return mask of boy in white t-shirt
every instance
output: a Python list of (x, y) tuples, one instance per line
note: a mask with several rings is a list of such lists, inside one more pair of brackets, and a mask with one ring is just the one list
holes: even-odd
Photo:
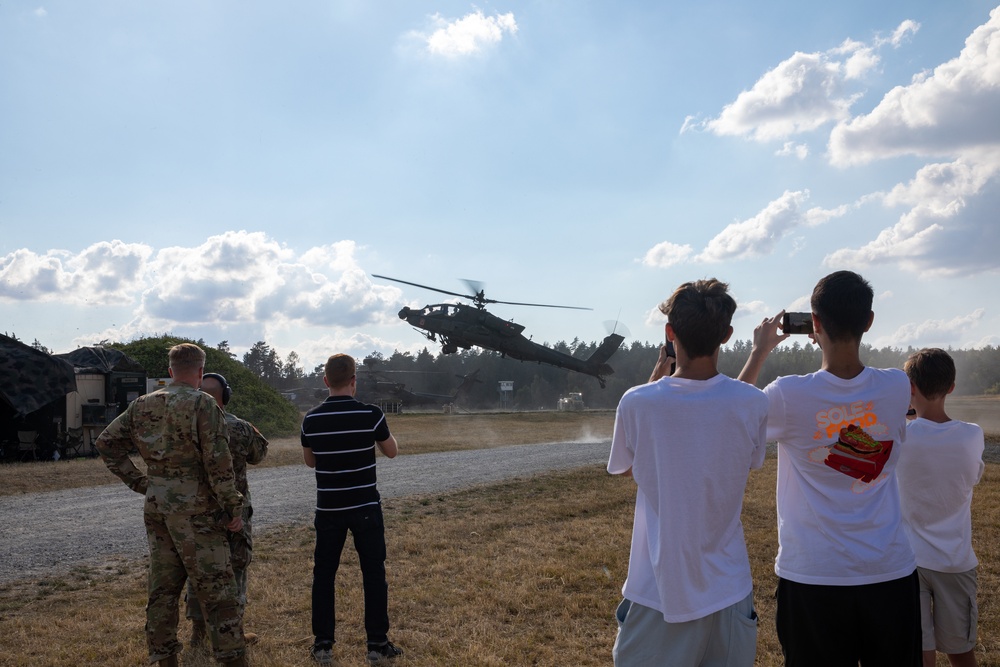
[(953, 360), (943, 349), (922, 349), (909, 357), (903, 368), (911, 381), (911, 401), (916, 417), (907, 427), (906, 450), (899, 463), (897, 474), (904, 525), (916, 555), (920, 587), (924, 667), (934, 667), (937, 650), (946, 653), (953, 667), (976, 667), (974, 650), (977, 634), (977, 559), (972, 546), (971, 504), (974, 486), (980, 481), (985, 468), (983, 460), (984, 434), (978, 425), (950, 419), (945, 411), (945, 398), (954, 389), (956, 373)]
[[(769, 403), (767, 437), (778, 441), (777, 502), (779, 548), (774, 567), (778, 578), (776, 627), (787, 667), (882, 667), (919, 667), (921, 663), (919, 589), (915, 558), (903, 528), (895, 472), (906, 433), (905, 418), (909, 402), (909, 382), (902, 370), (867, 368), (860, 360), (861, 338), (874, 321), (872, 288), (859, 274), (840, 270), (819, 280), (811, 296), (812, 337), (822, 350), (822, 369), (809, 375), (779, 377), (765, 388)], [(788, 334), (781, 333), (781, 313), (756, 327), (752, 351), (739, 379), (755, 383), (766, 357)]]
[(753, 604), (751, 572), (740, 516), (749, 471), (762, 465), (765, 453), (766, 397), (755, 388), (718, 373), (719, 348), (732, 335), (731, 319), (736, 307), (726, 284), (713, 279), (682, 284), (659, 308), (667, 316), (666, 337), (676, 348), (676, 369), (671, 376), (672, 357), (663, 346), (649, 382), (625, 392), (618, 407), (608, 468), (609, 473), (631, 475), (637, 484), (634, 523), (627, 580), (622, 588), (624, 599), (615, 613), (620, 627), (612, 652), (616, 667), (647, 665), (752, 667), (756, 651), (757, 622)]

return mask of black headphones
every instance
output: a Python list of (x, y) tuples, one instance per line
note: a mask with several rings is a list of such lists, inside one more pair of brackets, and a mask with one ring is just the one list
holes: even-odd
[(224, 406), (227, 405), (230, 400), (232, 394), (232, 390), (225, 377), (217, 373), (204, 373), (201, 379), (210, 378), (215, 379), (222, 386), (222, 402)]

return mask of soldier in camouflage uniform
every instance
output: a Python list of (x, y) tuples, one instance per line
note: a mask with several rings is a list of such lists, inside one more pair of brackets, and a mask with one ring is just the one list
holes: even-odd
[[(241, 531), (228, 533), (232, 567), (237, 584), (241, 617), (245, 611), (247, 596), (247, 569), (252, 559), (252, 532), (251, 519), (253, 512), (247, 478), (247, 464), (255, 465), (261, 462), (267, 454), (268, 442), (257, 429), (249, 422), (226, 412), (225, 417), (229, 433), (229, 446), (232, 457), (236, 489), (245, 497), (242, 516), (243, 526)], [(192, 622), (191, 646), (201, 645), (207, 635), (203, 613), (189, 580), (187, 595), (186, 615)], [(214, 398), (219, 406), (224, 410), (229, 401), (232, 391), (224, 376), (216, 373), (207, 373), (202, 376), (201, 390)], [(257, 635), (246, 631), (244, 635), (248, 644), (256, 643)]]
[[(190, 578), (208, 616), (215, 658), (223, 664), (238, 667), (247, 666), (242, 624), (225, 530), (239, 531), (242, 527), (243, 496), (236, 490), (224, 414), (211, 397), (198, 390), (204, 368), (205, 352), (196, 345), (186, 343), (172, 347), (169, 353), (171, 385), (136, 399), (103, 432), (95, 445), (109, 469), (132, 489), (146, 496), (144, 515), (150, 554), (146, 634), (150, 664), (176, 667), (182, 646), (177, 639), (178, 607), (186, 579)], [(128, 456), (135, 447), (147, 465), (146, 475), (139, 471)]]

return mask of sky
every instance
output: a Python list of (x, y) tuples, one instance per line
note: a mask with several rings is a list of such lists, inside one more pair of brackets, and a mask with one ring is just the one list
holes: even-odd
[(757, 323), (781, 310), (805, 310), (817, 279), (839, 269), (857, 270), (874, 286), (876, 319), (865, 341), (877, 346), (975, 348), (1000, 345), (1000, 6), (976, 0), (792, 1), (608, 2), (547, 0), (480, 3), (406, 0), (321, 2), (60, 0), (44, 3), (9, 0), (0, 4), (0, 330), (63, 353), (88, 344), (168, 333), (228, 345), (239, 356), (262, 339), (284, 358), (294, 350), (307, 371), (336, 351), (364, 355), (439, 348), (397, 317), (398, 309), (455, 300), (445, 295), (372, 277), (375, 273), (459, 293), (474, 279), (492, 299), (592, 308), (561, 310), (495, 304), (490, 312), (520, 323), (536, 342), (600, 341), (614, 325), (632, 341), (660, 341), (665, 318), (656, 308), (682, 282), (712, 277), (727, 282), (738, 304), (733, 339), (749, 340)]

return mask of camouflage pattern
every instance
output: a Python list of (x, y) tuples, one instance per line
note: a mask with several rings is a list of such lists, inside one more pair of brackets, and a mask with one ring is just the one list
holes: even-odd
[[(109, 470), (132, 489), (146, 495), (145, 512), (167, 514), (197, 514), (221, 508), (230, 516), (237, 516), (242, 512), (243, 498), (236, 488), (224, 414), (210, 396), (186, 385), (173, 384), (137, 398), (99, 436), (96, 446)], [(148, 469), (145, 475), (137, 469), (127, 455), (134, 447), (138, 450)]]
[(229, 518), (220, 512), (191, 515), (183, 514), (165, 515), (146, 513), (145, 518), (150, 554), (146, 634), (150, 665), (182, 651), (182, 645), (177, 638), (179, 599), (186, 581), (190, 582), (204, 606), (207, 618), (206, 624), (216, 660), (222, 661), (242, 655), (245, 651), (242, 618), (237, 600), (236, 582), (231, 569), (225, 525)]
[[(243, 497), (236, 488), (224, 414), (211, 396), (183, 384), (172, 384), (138, 398), (104, 430), (95, 445), (109, 470), (135, 491), (145, 494), (145, 519), (150, 552), (149, 590), (146, 633), (151, 664), (181, 651), (177, 638), (179, 596), (188, 577), (204, 605), (216, 660), (241, 656), (245, 648), (235, 580), (230, 561), (225, 525), (233, 516), (242, 515)], [(128, 455), (135, 447), (148, 467), (146, 475), (138, 470)]]
[(52, 356), (7, 336), (0, 334), (0, 403), (6, 404), (13, 416), (23, 416), (35, 411), (77, 389), (74, 367), (66, 361)]
[[(268, 442), (254, 425), (249, 422), (229, 413), (224, 413), (230, 437), (229, 446), (233, 461), (233, 468), (236, 487), (244, 497), (243, 517), (243, 529), (238, 532), (229, 532), (228, 537), (232, 567), (236, 581), (241, 615), (245, 611), (247, 586), (247, 569), (252, 559), (253, 542), (252, 537), (252, 517), (253, 511), (247, 479), (247, 464), (255, 465), (263, 461), (267, 454)], [(197, 598), (190, 583), (187, 592), (186, 618), (194, 620), (202, 620), (204, 616), (200, 607), (196, 602)]]

